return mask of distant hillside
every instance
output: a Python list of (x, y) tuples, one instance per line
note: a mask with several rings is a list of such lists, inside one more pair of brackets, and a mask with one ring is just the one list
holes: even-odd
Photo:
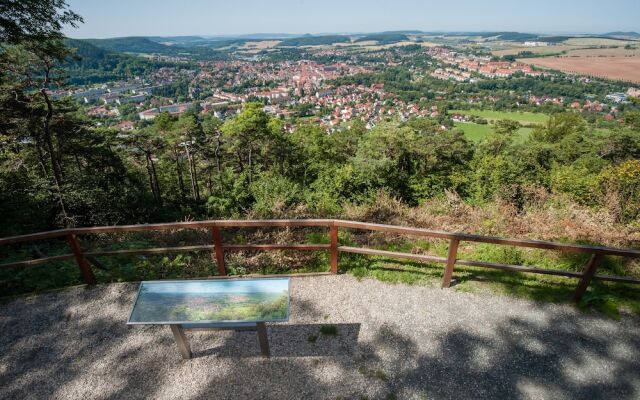
[(124, 37), (120, 38), (98, 39), (82, 39), (95, 46), (105, 50), (122, 53), (142, 53), (149, 54), (149, 53), (173, 56), (190, 56), (201, 59), (220, 59), (226, 56), (214, 48), (229, 46), (228, 44), (217, 42), (212, 42), (217, 44), (213, 46), (209, 47), (209, 43), (204, 43), (200, 45), (193, 44), (189, 45), (179, 45), (177, 44), (167, 45), (156, 42), (146, 37)]
[(561, 43), (574, 37), (575, 36), (549, 36), (545, 37), (538, 37), (539, 41), (541, 41), (549, 43)]
[(640, 39), (640, 33), (636, 32), (626, 32), (619, 31), (615, 32), (611, 32), (603, 34), (603, 36), (618, 38), (619, 38)]
[(305, 36), (294, 38), (286, 39), (281, 42), (278, 46), (305, 46), (322, 45), (326, 45), (336, 43), (343, 43), (350, 42), (350, 37), (342, 35), (328, 35), (324, 36)]
[(249, 41), (262, 41), (257, 39), (253, 40), (245, 39), (229, 39), (227, 40), (220, 40), (208, 42), (206, 45), (208, 48), (215, 49), (219, 49), (227, 47), (238, 47), (244, 44)]
[(409, 39), (406, 34), (398, 33), (380, 33), (378, 34), (371, 34), (360, 38), (355, 41), (357, 42), (372, 41), (376, 41), (382, 44), (393, 43), (404, 41)]
[(106, 50), (118, 52), (141, 53), (158, 53), (163, 54), (172, 52), (171, 47), (156, 42), (144, 37), (124, 37), (120, 38), (98, 39), (85, 39), (85, 41), (95, 46)]
[(78, 58), (72, 61), (74, 63), (78, 63), (82, 61), (87, 62), (99, 62), (106, 59), (110, 56), (114, 55), (112, 52), (96, 46), (85, 40), (75, 39), (65, 39), (65, 45), (75, 50), (74, 51), (74, 55)]
[(385, 34), (401, 34), (410, 35), (425, 34), (427, 33), (419, 30), (400, 30), (398, 31), (388, 31), (380, 32), (378, 33)]
[(495, 37), (499, 40), (512, 41), (526, 41), (537, 40), (540, 36), (536, 34), (515, 32), (453, 32), (449, 33), (444, 33), (444, 36), (456, 37), (465, 36), (475, 36), (483, 38), (490, 38)]
[(497, 39), (501, 40), (522, 42), (523, 41), (534, 41), (540, 39), (539, 35), (535, 34), (524, 33), (514, 32), (505, 32), (498, 35)]
[(144, 38), (160, 44), (172, 46), (174, 45), (185, 46), (206, 44), (212, 41), (211, 39), (207, 39), (199, 36), (183, 36), (169, 37), (152, 36)]
[(108, 50), (93, 45), (90, 41), (74, 39), (66, 39), (65, 44), (69, 47), (74, 50), (74, 56), (70, 57), (65, 67), (69, 76), (69, 81), (71, 84), (82, 85), (99, 83), (123, 79), (130, 79), (137, 75), (145, 75), (162, 66), (169, 66), (173, 64), (148, 60), (144, 58)]

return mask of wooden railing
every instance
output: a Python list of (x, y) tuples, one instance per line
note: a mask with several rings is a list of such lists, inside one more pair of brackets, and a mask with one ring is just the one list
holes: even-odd
[[(25, 267), (43, 264), (49, 262), (75, 258), (85, 282), (92, 284), (96, 282), (90, 262), (95, 256), (111, 256), (135, 254), (159, 254), (177, 252), (202, 251), (210, 251), (217, 265), (219, 276), (226, 276), (224, 256), (226, 252), (290, 250), (299, 251), (328, 251), (330, 255), (330, 271), (334, 274), (338, 273), (338, 260), (340, 252), (414, 260), (424, 262), (445, 264), (442, 283), (442, 288), (450, 287), (455, 265), (474, 266), (507, 271), (553, 275), (580, 279), (573, 296), (576, 301), (580, 300), (593, 279), (605, 281), (640, 284), (640, 279), (622, 276), (597, 275), (596, 270), (605, 255), (635, 258), (640, 258), (640, 250), (581, 245), (522, 239), (503, 238), (389, 225), (329, 219), (305, 219), (303, 220), (216, 220), (137, 225), (72, 228), (4, 238), (0, 238), (0, 245), (7, 245), (47, 239), (66, 237), (71, 253), (23, 261), (0, 264), (0, 268)], [(513, 265), (457, 259), (457, 253), (460, 242), (472, 242), (590, 254), (590, 259), (586, 264), (583, 272), (577, 272), (528, 266)], [(77, 236), (84, 235), (150, 231), (177, 230), (182, 229), (210, 229), (212, 241), (210, 245), (152, 248), (103, 251), (83, 251)], [(449, 241), (447, 257), (396, 252), (366, 248), (342, 246), (338, 244), (338, 228), (365, 230), (412, 236), (444, 239)], [(324, 227), (329, 229), (329, 244), (223, 244), (221, 229), (226, 228), (271, 228), (274, 227)]]

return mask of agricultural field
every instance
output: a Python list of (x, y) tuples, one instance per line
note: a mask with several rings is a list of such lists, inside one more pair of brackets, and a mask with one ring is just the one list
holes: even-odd
[(535, 124), (543, 124), (547, 122), (549, 118), (549, 116), (545, 114), (526, 112), (507, 112), (487, 110), (450, 110), (448, 114), (472, 115), (483, 118), (489, 121), (492, 121), (508, 119), (516, 121), (524, 125)]
[(627, 44), (633, 44), (638, 42), (632, 40), (618, 39), (606, 38), (584, 37), (577, 37), (568, 39), (564, 43), (569, 45), (578, 46), (623, 46)]
[(598, 48), (578, 49), (569, 51), (564, 57), (640, 57), (640, 44), (631, 48), (620, 47), (610, 48)]
[(279, 40), (264, 40), (262, 41), (250, 41), (246, 42), (241, 46), (238, 48), (242, 50), (249, 49), (255, 49), (260, 50), (277, 46), (281, 41)]
[(640, 82), (640, 57), (626, 57), (559, 57), (529, 58), (519, 59), (519, 61), (539, 67), (557, 70), (568, 73), (573, 73), (583, 75), (601, 77), (609, 79), (620, 80), (632, 82)]
[(539, 54), (542, 56), (552, 54), (556, 54), (560, 53), (564, 51), (568, 52), (580, 49), (580, 47), (568, 45), (562, 45), (542, 46), (531, 47), (519, 46), (498, 49), (492, 52), (493, 55), (497, 56), (516, 55), (522, 52), (530, 52), (535, 54)]
[[(493, 132), (493, 125), (489, 124), (463, 123), (455, 122), (455, 127), (463, 131), (465, 135), (465, 137), (474, 142), (479, 142), (485, 138), (488, 135)], [(532, 128), (523, 127), (518, 130), (516, 142), (522, 142), (528, 138), (531, 133)]]
[(299, 46), (303, 48), (318, 50), (329, 50), (337, 48), (347, 49), (352, 49), (360, 51), (377, 51), (390, 48), (414, 45), (419, 45), (423, 47), (434, 47), (440, 45), (436, 43), (427, 42), (403, 41), (399, 42), (382, 44), (376, 41), (369, 41), (334, 43), (330, 44)]

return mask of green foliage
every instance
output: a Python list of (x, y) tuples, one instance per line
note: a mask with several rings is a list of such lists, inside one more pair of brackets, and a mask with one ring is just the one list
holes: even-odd
[(472, 170), (473, 170), (472, 187), (471, 191), (474, 195), (475, 199), (480, 202), (490, 200), (503, 186), (520, 183), (524, 180), (520, 169), (513, 160), (506, 156), (502, 155), (493, 156), (488, 155), (481, 158), (474, 158)]
[(336, 325), (332, 325), (328, 324), (330, 325), (322, 325), (319, 330), (319, 331), (322, 335), (329, 336), (337, 336), (338, 334), (338, 329)]
[(620, 313), (618, 307), (617, 299), (613, 296), (594, 293), (592, 292), (587, 292), (583, 297), (579, 304), (582, 309), (587, 309), (593, 307), (611, 318), (618, 320), (620, 319)]
[(1, 17), (0, 22), (0, 42), (12, 44), (18, 44), (30, 41), (43, 42), (62, 39), (62, 29), (66, 26), (77, 27), (78, 24), (83, 22), (82, 17), (71, 10), (65, 0), (22, 0), (18, 2), (3, 2), (0, 6)]
[(277, 217), (279, 212), (285, 212), (295, 206), (302, 198), (302, 192), (299, 186), (285, 177), (271, 174), (264, 174), (250, 186), (250, 191), (255, 201), (253, 205), (253, 209), (260, 218), (268, 218)]
[(628, 126), (635, 130), (640, 130), (640, 111), (629, 111), (631, 112), (626, 112), (624, 116), (625, 122)]
[(589, 205), (593, 205), (597, 204), (601, 195), (600, 186), (600, 175), (591, 171), (586, 167), (578, 165), (564, 165), (553, 169), (551, 173), (551, 187), (553, 191), (567, 194), (573, 200), (579, 203)]
[(106, 82), (117, 80), (125, 80), (132, 79), (136, 76), (145, 76), (162, 67), (170, 67), (176, 65), (171, 63), (156, 61), (103, 49), (95, 46), (89, 42), (84, 40), (72, 39), (64, 39), (64, 44), (72, 50), (72, 56), (67, 59), (65, 65), (68, 72), (70, 83), (81, 85)]
[(368, 368), (364, 366), (360, 366), (359, 368), (358, 366), (358, 372), (363, 375), (370, 378), (374, 378), (378, 379), (382, 381), (386, 381), (389, 379), (387, 373), (382, 370), (378, 369), (374, 369)]
[(534, 130), (533, 135), (538, 140), (549, 142), (556, 143), (572, 135), (584, 133), (586, 129), (586, 124), (580, 115), (573, 113), (560, 113), (552, 116), (544, 127), (545, 128), (539, 127)]
[(619, 220), (626, 222), (640, 218), (640, 160), (629, 160), (617, 166), (611, 166), (603, 171), (602, 178), (604, 187), (613, 203), (613, 210)]

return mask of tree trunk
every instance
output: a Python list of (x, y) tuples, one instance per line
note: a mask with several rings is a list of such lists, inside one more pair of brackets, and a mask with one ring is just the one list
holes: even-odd
[(157, 200), (158, 200), (153, 177), (150, 162), (150, 158), (148, 154), (146, 156), (146, 167), (148, 175), (150, 187), (153, 196), (155, 201), (157, 202)]
[(156, 170), (155, 165), (152, 158), (150, 157), (151, 166), (156, 190), (158, 198), (158, 204), (162, 206), (162, 198), (160, 189), (159, 182)]
[(219, 180), (220, 186), (220, 193), (223, 193), (223, 181), (222, 177), (220, 161), (220, 157), (219, 153), (221, 144), (220, 139), (220, 135), (218, 134), (216, 138), (216, 146), (214, 154), (215, 156), (217, 172)]
[(242, 158), (242, 156), (240, 150), (237, 150), (236, 152), (238, 160), (239, 171), (240, 173), (244, 172), (244, 164)]
[(198, 202), (200, 199), (200, 190), (198, 180), (198, 172), (196, 167), (196, 163), (195, 156), (193, 153), (191, 156), (192, 167), (193, 169), (193, 174), (195, 186), (196, 195)]
[(55, 152), (51, 134), (50, 125), (50, 121), (53, 115), (53, 108), (51, 103), (46, 93), (46, 89), (42, 89), (41, 92), (44, 98), (47, 105), (47, 114), (43, 122), (43, 129), (45, 141), (50, 158), (52, 168), (53, 172), (54, 178), (58, 187), (62, 184), (62, 172), (60, 164)]
[(179, 155), (176, 147), (175, 146), (173, 150), (174, 152), (175, 161), (176, 165), (176, 169), (181, 195), (183, 198), (185, 195), (185, 190), (181, 164), (180, 165)]
[(54, 178), (54, 181), (58, 196), (59, 202), (64, 219), (64, 225), (68, 226), (69, 219), (67, 213), (65, 204), (62, 195), (62, 169), (54, 150), (50, 126), (50, 122), (53, 116), (53, 106), (47, 93), (47, 90), (50, 79), (49, 74), (51, 70), (47, 67), (45, 70), (45, 78), (40, 90), (41, 93), (45, 101), (47, 109), (47, 113), (43, 122), (43, 131), (47, 148), (50, 156)]
[(43, 177), (48, 179), (49, 175), (47, 165), (42, 147), (41, 139), (40, 139), (39, 135), (34, 135), (34, 136), (36, 143), (36, 148), (40, 165), (43, 171)]
[(248, 160), (249, 178), (249, 182), (251, 185), (252, 181), (252, 174), (253, 170), (252, 163), (252, 148), (253, 147), (249, 146)]
[(195, 200), (198, 201), (200, 200), (198, 183), (197, 182), (197, 176), (195, 168), (195, 165), (193, 157), (190, 152), (185, 139), (184, 143), (184, 147), (187, 157), (189, 165), (189, 169), (191, 184), (192, 194)]

